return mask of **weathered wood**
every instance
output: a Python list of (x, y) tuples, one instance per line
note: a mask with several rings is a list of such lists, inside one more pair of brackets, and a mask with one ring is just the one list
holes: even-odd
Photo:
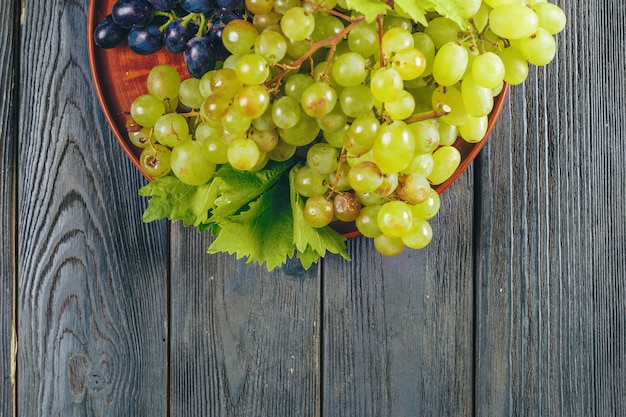
[(280, 270), (269, 273), (262, 267), (235, 260), (234, 256), (204, 254), (211, 240), (208, 233), (201, 235), (194, 229), (186, 229), (175, 223), (172, 235), (170, 388), (170, 416), (240, 417), (255, 416), (319, 416), (320, 295), (319, 272), (315, 266), (305, 272), (298, 262), (290, 262)]
[(13, 415), (12, 353), (11, 344), (12, 340), (13, 318), (13, 293), (15, 273), (15, 228), (14, 217), (15, 207), (15, 173), (16, 129), (15, 121), (16, 113), (16, 68), (18, 33), (17, 9), (14, 2), (3, 2), (0, 6), (0, 46), (0, 81), (0, 135), (2, 139), (0, 147), (0, 257), (0, 324), (0, 416), (8, 417)]
[(442, 205), (439, 215), (431, 221), (435, 236), (428, 247), (419, 251), (409, 250), (395, 258), (384, 258), (377, 254), (370, 239), (360, 238), (351, 241), (349, 246), (353, 262), (347, 263), (338, 258), (330, 258), (324, 263), (323, 356), (323, 415), (342, 417), (451, 416), (471, 415), (473, 404), (472, 384), (473, 322), (472, 169), (470, 168), (442, 196)]
[(617, 416), (626, 414), (626, 370), (623, 362), (626, 357), (626, 306), (624, 246), (626, 236), (624, 158), (623, 145), (626, 88), (623, 83), (625, 55), (621, 44), (626, 26), (624, 10), (609, 2), (560, 2), (570, 19), (567, 28), (558, 37), (558, 57), (548, 68), (534, 71), (525, 86), (514, 88), (508, 108), (482, 158), (478, 252), (478, 299), (476, 404), (478, 416), (532, 415), (587, 416)]
[(164, 415), (166, 410), (167, 230), (163, 224), (142, 225), (140, 217), (144, 202), (135, 194), (144, 181), (127, 160), (110, 134), (94, 94), (87, 57), (86, 26), (88, 1), (70, 2), (60, 1), (43, 3), (31, 0), (24, 3), (21, 45), (18, 177), (18, 338), (18, 414), (26, 416), (147, 416)]

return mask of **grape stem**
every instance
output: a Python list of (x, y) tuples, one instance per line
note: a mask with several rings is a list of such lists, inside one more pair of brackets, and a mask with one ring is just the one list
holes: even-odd
[(440, 117), (447, 115), (451, 112), (451, 107), (444, 103), (439, 103), (436, 109), (428, 112), (418, 113), (420, 114), (415, 114), (404, 120), (405, 123), (409, 124)]
[(378, 32), (379, 52), (379, 57), (380, 67), (382, 67), (386, 66), (384, 53), (383, 48), (383, 32), (384, 34), (383, 21), (384, 16), (383, 14), (379, 14), (376, 19)]
[(317, 51), (323, 47), (329, 45), (336, 48), (336, 45), (349, 33), (357, 26), (365, 21), (365, 16), (358, 17), (360, 18), (350, 19), (351, 23), (340, 32), (335, 35), (325, 39), (312, 43), (308, 51), (303, 55), (289, 64), (280, 66), (284, 70), (266, 83), (267, 87), (273, 86), (272, 90), (277, 91), (283, 79), (290, 71), (299, 69), (301, 65), (313, 55)]

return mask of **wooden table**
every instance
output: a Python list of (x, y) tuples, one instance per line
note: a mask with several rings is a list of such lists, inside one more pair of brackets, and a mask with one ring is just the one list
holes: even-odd
[(624, 163), (626, 72), (625, 9), (615, 1), (558, 0), (570, 18), (565, 32), (558, 36), (558, 57), (549, 67), (533, 71), (525, 86), (513, 88), (496, 128), (479, 158), (442, 197), (442, 210), (433, 223), (436, 236), (429, 248), (388, 259), (376, 254), (370, 241), (360, 238), (349, 241), (350, 263), (332, 255), (306, 272), (295, 262), (272, 274), (229, 256), (204, 254), (211, 238), (164, 221), (144, 225), (140, 218), (147, 201), (136, 192), (146, 182), (125, 157), (108, 128), (95, 95), (87, 55), (87, 0), (7, 0), (0, 2), (0, 111), (0, 240), (0, 416), (190, 416), (301, 417), (528, 416), (626, 416), (626, 236)]

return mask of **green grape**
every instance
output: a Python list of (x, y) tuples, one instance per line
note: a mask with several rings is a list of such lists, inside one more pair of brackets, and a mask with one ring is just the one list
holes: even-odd
[[(413, 27), (413, 23), (411, 19), (399, 15), (393, 14), (388, 14), (384, 16), (383, 23), (383, 33), (388, 31), (393, 28), (398, 27), (411, 31)], [(395, 4), (395, 7), (398, 7), (398, 4)]]
[(370, 238), (374, 238), (382, 234), (377, 222), (377, 217), (382, 205), (368, 205), (363, 207), (362, 207), (359, 214), (355, 220), (355, 225), (358, 231), (365, 237)]
[(479, 117), (488, 115), (492, 111), (494, 103), (492, 89), (478, 84), (472, 75), (467, 75), (463, 80), (461, 86), (461, 93), (465, 109), (470, 116)]
[(368, 161), (364, 161), (352, 166), (349, 172), (348, 177), (349, 184), (355, 191), (364, 193), (373, 192), (383, 183), (383, 176), (379, 168), (375, 163)]
[(307, 40), (297, 41), (291, 40), (293, 39), (286, 38), (287, 44), (287, 56), (291, 58), (296, 59), (300, 58), (309, 51), (311, 43)]
[(505, 48), (498, 53), (505, 67), (504, 81), (511, 85), (518, 85), (523, 83), (527, 79), (529, 71), (528, 64), (524, 55), (515, 47), (511, 46)]
[(338, 56), (332, 67), (332, 74), (335, 81), (342, 87), (350, 87), (362, 84), (365, 80), (368, 74), (365, 59), (360, 54), (353, 52), (348, 52)]
[(385, 56), (390, 56), (398, 51), (414, 47), (414, 39), (410, 31), (402, 27), (392, 27), (382, 35), (382, 49)]
[(529, 37), (521, 40), (520, 45), (520, 50), (528, 62), (536, 66), (544, 66), (550, 63), (554, 59), (556, 52), (556, 43), (554, 37), (546, 30), (542, 28), (539, 28), (536, 33)]
[(149, 127), (153, 127), (156, 122), (165, 112), (165, 107), (162, 101), (151, 95), (140, 95), (132, 102), (130, 110), (131, 116), (140, 126)]
[(419, 219), (430, 220), (436, 216), (440, 208), (441, 203), (439, 194), (435, 190), (431, 188), (428, 198), (420, 203), (411, 207), (413, 214), (414, 219), (418, 218)]
[(357, 117), (371, 114), (374, 106), (374, 98), (371, 89), (365, 85), (359, 85), (352, 87), (347, 87), (342, 90), (339, 95), (339, 101), (340, 107), (344, 114), (350, 117)]
[(271, 107), (271, 115), (273, 123), (279, 128), (286, 129), (294, 126), (299, 122), (301, 115), (301, 106), (296, 100), (288, 96), (284, 96), (274, 101)]
[(286, 56), (287, 50), (287, 43), (284, 37), (279, 33), (272, 30), (261, 32), (254, 43), (254, 52), (264, 58), (268, 63), (273, 64), (281, 61)]
[(431, 189), (430, 184), (424, 175), (417, 173), (411, 173), (400, 176), (398, 179), (399, 184), (396, 190), (396, 195), (401, 199), (411, 205), (415, 205), (425, 201), (428, 197)]
[(484, 31), (488, 24), (489, 20), (489, 14), (492, 8), (485, 3), (483, 1), (476, 13), (471, 17), (477, 30), (480, 32)]
[(397, 188), (399, 184), (399, 179), (398, 174), (392, 173), (394, 174), (387, 174), (383, 175), (383, 182), (372, 194), (385, 198), (389, 197)]
[(340, 193), (335, 196), (333, 200), (334, 212), (335, 217), (340, 221), (345, 222), (354, 222), (360, 213), (362, 207), (360, 202), (358, 199), (353, 193), (346, 192), (344, 193)]
[(375, 24), (366, 24), (364, 23), (352, 29), (348, 35), (348, 39), (347, 40), (350, 50), (366, 58), (374, 55), (379, 52), (379, 48), (377, 28)]
[(224, 129), (232, 134), (238, 135), (243, 135), (247, 132), (251, 125), (251, 119), (243, 115), (234, 107), (230, 107), (223, 116), (222, 121), (222, 125)]
[(460, 152), (454, 146), (442, 146), (433, 153), (434, 168), (431, 173), (427, 178), (433, 185), (437, 185), (441, 184), (450, 178), (454, 173), (460, 164), (461, 160)]
[(476, 143), (481, 141), (485, 137), (488, 127), (488, 117), (486, 116), (478, 117), (470, 116), (468, 120), (463, 124), (459, 126), (459, 131), (460, 135), (466, 142), (471, 143)]
[(359, 154), (360, 153), (366, 152), (371, 149), (380, 129), (380, 123), (376, 117), (370, 115), (366, 115), (355, 118), (345, 134), (355, 143), (351, 147), (358, 149)]
[(226, 58), (224, 61), (222, 68), (235, 70), (237, 62), (242, 55), (236, 54), (238, 55), (233, 54)]
[(327, 176), (314, 171), (310, 166), (305, 165), (298, 169), (294, 175), (293, 182), (294, 187), (297, 193), (305, 197), (310, 197), (316, 195), (323, 195), (328, 191)]
[(505, 73), (505, 67), (500, 57), (492, 52), (488, 52), (479, 55), (473, 60), (472, 67), (472, 74), (476, 83), (486, 88), (495, 88), (502, 83)]
[(272, 11), (274, 4), (274, 0), (245, 0), (245, 5), (247, 10), (251, 13), (255, 15), (263, 15)]
[(289, 160), (295, 154), (296, 150), (296, 146), (287, 143), (280, 139), (279, 138), (277, 145), (270, 151), (267, 154), (270, 159), (277, 162), (281, 162)]
[(434, 59), (432, 70), (432, 74), (436, 82), (441, 86), (452, 86), (458, 82), (465, 73), (469, 59), (467, 49), (453, 42), (448, 42), (439, 49)]
[(370, 87), (373, 97), (382, 102), (393, 101), (404, 89), (404, 84), (402, 78), (396, 69), (386, 67), (373, 71), (370, 80)]
[(182, 115), (175, 113), (167, 113), (159, 118), (155, 124), (153, 133), (156, 140), (161, 144), (167, 146), (172, 147), (181, 143), (189, 138), (189, 127), (186, 119)]
[(330, 173), (328, 176), (329, 183), (334, 191), (347, 191), (352, 189), (349, 183), (348, 176), (350, 169), (351, 169), (349, 165), (344, 163), (335, 171)]
[(459, 39), (459, 33), (461, 29), (457, 23), (450, 19), (445, 17), (437, 17), (429, 21), (428, 26), (424, 27), (424, 32), (431, 38), (436, 48), (441, 49), (446, 44), (450, 42), (457, 42)]
[(209, 79), (209, 87), (212, 94), (227, 99), (232, 99), (243, 86), (243, 82), (239, 78), (235, 70), (227, 68), (223, 68), (213, 72), (212, 76)]
[(338, 160), (339, 156), (337, 148), (334, 147), (326, 143), (316, 143), (309, 148), (306, 155), (306, 159), (307, 165), (316, 172), (323, 174), (328, 174), (336, 170), (338, 166)]
[(414, 219), (411, 228), (403, 235), (401, 237), (402, 242), (408, 247), (412, 249), (421, 249), (426, 247), (432, 240), (433, 232), (431, 227), (427, 220), (416, 218), (418, 219)]
[(274, 11), (280, 14), (285, 14), (288, 10), (292, 8), (301, 6), (302, 2), (301, 0), (274, 0)]
[(434, 60), (436, 52), (436, 48), (434, 43), (430, 37), (426, 33), (422, 32), (416, 32), (412, 34), (414, 41), (414, 47), (422, 53), (425, 58), (425, 67), (423, 73), (420, 75), (425, 76), (430, 75), (432, 71), (432, 67)]
[(225, 48), (233, 55), (241, 55), (249, 53), (253, 50), (254, 45), (259, 33), (253, 24), (243, 19), (237, 19), (229, 22), (224, 28), (222, 34), (222, 42)]
[(145, 147), (142, 151), (139, 157), (140, 166), (147, 175), (153, 178), (161, 177), (167, 174), (171, 171), (171, 149), (165, 146), (157, 144), (153, 144), (153, 145)]
[(309, 116), (315, 118), (323, 117), (325, 115), (331, 112), (337, 103), (337, 92), (326, 82), (319, 81), (313, 83), (303, 91), (300, 103), (305, 113)]
[(458, 128), (456, 125), (452, 125), (443, 120), (439, 120), (439, 145), (451, 145), (457, 140), (458, 136)]
[(476, 15), (482, 4), (482, 0), (464, 0), (464, 2), (460, 3), (461, 13), (462, 17), (466, 18), (470, 18)]
[(199, 88), (200, 92), (204, 98), (206, 98), (213, 94), (210, 83), (212, 76), (218, 71), (214, 69), (207, 72), (200, 78)]
[(314, 119), (303, 113), (298, 123), (293, 127), (286, 129), (279, 129), (279, 134), (281, 139), (289, 144), (297, 146), (306, 146), (315, 140), (321, 130)]
[(269, 67), (266, 60), (260, 55), (252, 53), (241, 56), (237, 62), (235, 70), (240, 81), (247, 85), (256, 85), (261, 84), (267, 80), (270, 74)]
[(348, 118), (341, 108), (341, 106), (336, 106), (331, 112), (324, 116), (320, 118), (316, 119), (316, 121), (324, 133), (334, 133), (339, 131), (345, 127), (348, 120)]
[(439, 122), (435, 119), (429, 119), (427, 120), (419, 121), (408, 125), (410, 130), (413, 135), (415, 142), (415, 153), (418, 154), (431, 153), (440, 145)]
[(493, 8), (489, 16), (490, 29), (497, 35), (503, 38), (512, 40), (526, 38), (531, 36), (537, 31), (539, 19), (533, 9), (521, 4), (505, 4)]
[(391, 65), (400, 75), (403, 81), (412, 80), (420, 76), (425, 72), (427, 64), (426, 63), (426, 58), (422, 52), (415, 48), (408, 48), (396, 52), (391, 58)]
[(171, 165), (172, 171), (181, 182), (190, 185), (202, 185), (209, 181), (212, 177), (216, 169), (216, 165), (208, 160), (202, 150), (202, 146), (199, 142), (192, 140), (188, 140), (173, 147), (171, 153)]
[(260, 117), (268, 109), (270, 102), (270, 97), (266, 88), (261, 85), (247, 85), (240, 89), (234, 98), (233, 105), (242, 115), (252, 119)]
[(403, 89), (400, 94), (395, 100), (391, 101), (385, 103), (385, 110), (388, 116), (395, 120), (403, 120), (407, 118), (412, 115), (415, 109), (415, 101), (413, 97), (410, 93)]
[(274, 129), (267, 131), (262, 131), (252, 127), (248, 132), (248, 138), (254, 141), (257, 145), (260, 151), (265, 153), (270, 152), (275, 149), (279, 142), (278, 132)]
[(189, 108), (194, 109), (199, 109), (202, 105), (205, 99), (205, 98), (201, 93), (199, 88), (200, 80), (196, 78), (187, 78), (180, 83), (179, 90), (179, 97), (180, 103)]
[(263, 14), (254, 14), (252, 22), (254, 27), (260, 32), (264, 31), (269, 28), (277, 26), (282, 16), (282, 15), (273, 11)]
[(408, 167), (403, 171), (406, 173), (417, 173), (427, 177), (431, 174), (434, 166), (434, 162), (431, 153), (421, 153), (415, 155), (412, 161)]
[(228, 155), (227, 157), (228, 146), (218, 135), (214, 135), (206, 138), (205, 140), (201, 142), (202, 146), (202, 150), (207, 160), (214, 164), (224, 164), (228, 162)]
[(339, 130), (335, 132), (323, 132), (323, 136), (326, 142), (336, 148), (341, 148), (346, 146), (346, 134), (348, 130), (349, 126), (345, 123), (344, 126)]
[(533, 9), (538, 17), (538, 25), (553, 35), (560, 33), (565, 28), (567, 21), (566, 15), (561, 8), (557, 5), (546, 1), (533, 5)]
[(216, 135), (218, 138), (221, 131), (221, 126), (217, 125), (213, 125), (205, 122), (202, 122), (197, 125), (193, 134), (195, 140), (202, 142), (211, 137), (215, 137)]
[(311, 35), (311, 41), (316, 42), (330, 38), (337, 35), (344, 30), (344, 25), (340, 19), (334, 16), (330, 15), (318, 17), (315, 23), (315, 27)]
[(410, 230), (412, 224), (413, 218), (412, 212), (410, 206), (406, 202), (400, 201), (391, 201), (382, 205), (382, 206), (377, 215), (377, 222), (382, 233), (390, 237), (394, 237), (398, 238)]
[(315, 195), (308, 198), (304, 205), (303, 214), (304, 219), (311, 227), (320, 228), (327, 226), (334, 219), (334, 207), (333, 202), (329, 200), (323, 195)]
[(310, 3), (315, 6), (315, 7), (320, 6), (326, 9), (333, 9), (337, 4), (337, 0), (310, 0)]
[(260, 159), (261, 153), (254, 141), (244, 138), (240, 138), (233, 140), (228, 147), (227, 153), (228, 161), (233, 168), (244, 171), (248, 171), (253, 169)]
[(315, 27), (315, 19), (314, 15), (303, 7), (293, 7), (285, 12), (280, 22), (280, 26), (283, 33), (289, 39), (296, 41), (302, 41), (310, 37)]
[(302, 93), (311, 85), (315, 82), (312, 77), (306, 74), (301, 73), (297, 73), (288, 77), (285, 82), (284, 87), (285, 94), (299, 102), (301, 101)]
[(151, 129), (147, 127), (142, 127), (140, 130), (132, 131), (128, 132), (129, 139), (133, 145), (139, 148), (144, 148), (150, 144)]
[(174, 100), (178, 95), (178, 91), (181, 81), (181, 77), (175, 68), (170, 65), (162, 64), (161, 65), (157, 65), (150, 70), (146, 82), (149, 93), (161, 100)]
[(252, 125), (257, 129), (263, 131), (268, 131), (276, 129), (276, 125), (274, 123), (272, 119), (272, 106), (268, 106), (268, 107), (263, 114), (256, 118), (252, 119)]
[(457, 88), (452, 86), (453, 87), (439, 87), (435, 89), (432, 95), (432, 107), (437, 109), (440, 104), (445, 104), (449, 106), (451, 110), (449, 114), (442, 116), (440, 119), (450, 124), (457, 125), (457, 126), (463, 124), (469, 116), (464, 104), (462, 93)]
[(511, 4), (521, 4), (525, 3), (524, 1), (516, 0), (483, 0), (483, 2), (487, 4), (489, 7), (493, 8), (504, 5)]
[(219, 122), (221, 125), (221, 120), (231, 105), (232, 104), (231, 100), (225, 99), (217, 95), (213, 95), (206, 98), (203, 103), (201, 110), (203, 115), (203, 119), (214, 122)]
[(387, 173), (397, 173), (403, 171), (411, 162), (415, 153), (415, 140), (413, 135), (407, 124), (401, 121), (395, 121), (392, 123), (381, 127), (372, 147), (373, 156), (375, 162), (382, 172)]
[(387, 202), (388, 200), (387, 198), (383, 197), (376, 193), (376, 189), (372, 192), (364, 193), (356, 191), (355, 190), (355, 194), (363, 206), (368, 206), (381, 205)]

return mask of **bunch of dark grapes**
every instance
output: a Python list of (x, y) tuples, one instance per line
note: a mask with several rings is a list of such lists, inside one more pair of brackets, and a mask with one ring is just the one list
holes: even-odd
[(97, 25), (94, 35), (94, 41), (100, 48), (112, 48), (127, 42), (129, 48), (137, 54), (148, 55), (165, 48), (172, 53), (183, 53), (185, 63), (189, 72), (193, 77), (198, 78), (215, 67), (217, 61), (224, 60), (229, 54), (222, 44), (222, 30), (228, 22), (245, 18), (245, 0), (117, 0), (110, 13)]

